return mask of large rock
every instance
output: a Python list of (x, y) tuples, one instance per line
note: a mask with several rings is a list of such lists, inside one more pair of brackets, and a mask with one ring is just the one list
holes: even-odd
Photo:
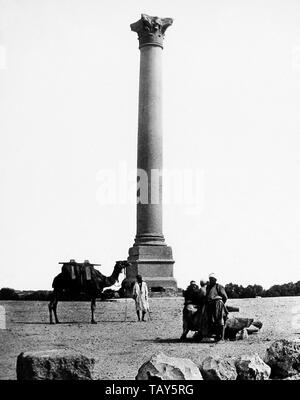
[(270, 378), (271, 368), (259, 357), (257, 353), (249, 355), (243, 355), (239, 357), (236, 361), (236, 368), (238, 376), (237, 379), (240, 380), (266, 380)]
[(215, 357), (208, 356), (202, 363), (200, 369), (204, 380), (236, 380), (237, 376), (235, 365), (233, 360), (226, 359), (222, 359), (218, 357), (214, 358)]
[(251, 326), (254, 320), (253, 319), (245, 318), (230, 318), (226, 320), (225, 329), (225, 338), (227, 338), (232, 340), (236, 339), (236, 334), (240, 331)]
[(265, 355), (264, 360), (271, 368), (271, 378), (286, 378), (300, 373), (300, 341), (293, 341), (282, 339), (284, 340), (278, 340), (272, 343), (272, 344), (266, 351)]
[(149, 361), (145, 362), (139, 369), (136, 380), (201, 380), (203, 379), (199, 369), (195, 363), (188, 359), (172, 357), (169, 357), (163, 353), (159, 353), (152, 356)]
[(20, 380), (89, 380), (93, 379), (93, 372), (95, 360), (78, 353), (71, 350), (64, 350), (50, 350), (26, 352), (22, 352), (17, 359), (17, 379)]

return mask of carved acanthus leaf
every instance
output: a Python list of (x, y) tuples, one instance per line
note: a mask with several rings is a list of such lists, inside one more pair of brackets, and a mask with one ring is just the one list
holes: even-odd
[(132, 31), (136, 32), (138, 34), (138, 38), (140, 43), (140, 48), (147, 45), (156, 45), (162, 47), (164, 36), (166, 30), (173, 22), (173, 18), (161, 18), (154, 16), (150, 16), (146, 14), (142, 14), (141, 19), (134, 23), (130, 25)]

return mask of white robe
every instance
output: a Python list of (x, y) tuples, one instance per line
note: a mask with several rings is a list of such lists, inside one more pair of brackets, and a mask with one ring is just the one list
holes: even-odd
[(135, 296), (136, 311), (140, 311), (147, 312), (149, 309), (148, 294), (148, 290), (146, 282), (144, 282), (143, 280), (141, 290), (139, 284), (136, 282), (133, 289), (133, 296)]

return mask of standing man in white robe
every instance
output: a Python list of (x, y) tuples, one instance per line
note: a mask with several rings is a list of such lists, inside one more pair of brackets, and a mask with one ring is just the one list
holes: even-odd
[(148, 288), (146, 282), (144, 282), (141, 275), (137, 275), (136, 278), (136, 282), (133, 289), (133, 297), (135, 301), (137, 315), (138, 317), (138, 321), (141, 321), (141, 311), (142, 313), (142, 321), (145, 321), (145, 316), (148, 310), (149, 310), (148, 293)]

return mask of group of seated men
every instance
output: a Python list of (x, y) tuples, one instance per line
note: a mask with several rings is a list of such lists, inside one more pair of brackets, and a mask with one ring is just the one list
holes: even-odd
[(224, 336), (225, 324), (228, 312), (225, 304), (228, 298), (224, 287), (217, 282), (217, 279), (214, 273), (209, 275), (209, 282), (200, 281), (200, 288), (195, 281), (191, 281), (190, 284), (184, 292), (185, 305), (193, 304), (204, 309), (206, 313), (206, 320), (208, 326), (204, 327), (204, 330), (209, 333), (208, 336), (215, 336), (215, 341), (223, 340)]

